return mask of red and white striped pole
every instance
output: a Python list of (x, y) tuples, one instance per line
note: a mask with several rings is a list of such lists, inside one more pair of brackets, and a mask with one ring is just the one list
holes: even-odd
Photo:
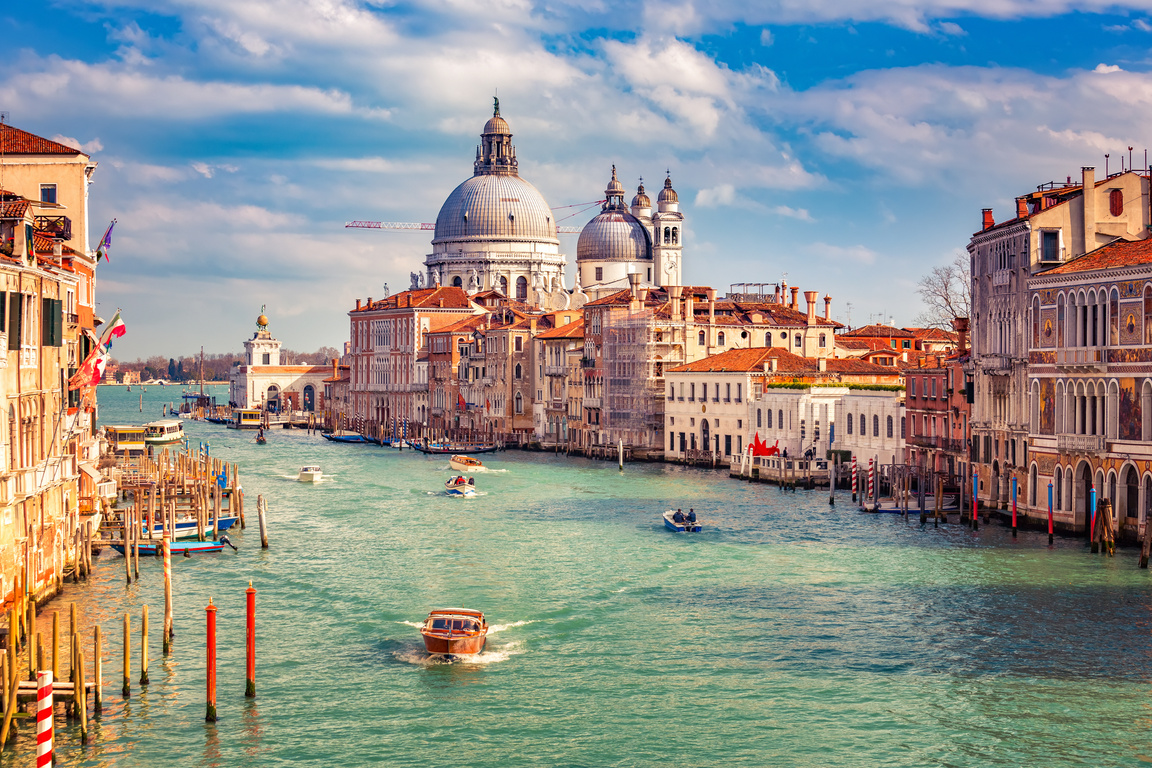
[(874, 496), (875, 470), (874, 458), (869, 458), (868, 483), (868, 500), (871, 500)]
[(206, 722), (217, 722), (216, 693), (216, 618), (217, 607), (212, 604), (211, 597), (206, 608), (207, 630), (207, 701)]
[(857, 460), (854, 454), (851, 459), (851, 472), (852, 484), (851, 488), (852, 492), (852, 501), (857, 502), (858, 486), (858, 477)]
[(251, 581), (246, 593), (246, 697), (255, 697), (255, 600), (256, 592)]
[(36, 764), (37, 768), (50, 768), (53, 764), (54, 741), (53, 718), (53, 674), (51, 670), (38, 672), (36, 723), (37, 743), (37, 753)]

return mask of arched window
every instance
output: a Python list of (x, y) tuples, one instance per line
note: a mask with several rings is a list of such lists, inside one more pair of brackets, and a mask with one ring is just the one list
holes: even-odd
[(826, 347), (826, 334), (821, 333), (819, 336), (819, 347), (824, 348)]
[(717, 345), (722, 347), (725, 343), (725, 335), (723, 332), (719, 332), (717, 336)]
[(785, 427), (784, 417), (783, 410), (779, 409), (777, 414), (778, 418), (778, 427), (776, 428), (783, 430)]
[(452, 279), (452, 287), (462, 287), (463, 283), (462, 282), (462, 278), (459, 276), (457, 276)]
[(522, 352), (522, 337), (517, 334), (514, 338), (514, 352)]
[(1032, 306), (1032, 348), (1040, 348), (1040, 308), (1039, 297), (1035, 297)]
[(1057, 305), (1057, 347), (1064, 347), (1065, 329), (1065, 298), (1062, 293), (1058, 298)]
[(1063, 509), (1062, 501), (1063, 479), (1063, 468), (1057, 467), (1055, 471), (1053, 485), (1053, 509), (1058, 510)]
[(879, 419), (878, 415), (873, 415), (873, 437), (879, 437), (880, 432), (879, 423)]
[(521, 364), (517, 363), (515, 367), (515, 379), (520, 380), (522, 377), (522, 369)]
[(678, 244), (678, 227), (673, 227), (671, 231), (671, 243), (674, 245)]
[(698, 345), (703, 347), (706, 343), (706, 338), (705, 331), (699, 331), (698, 336)]
[(765, 347), (771, 347), (771, 332), (766, 332), (764, 338), (764, 343)]
[(901, 420), (901, 431), (900, 429), (901, 435), (899, 436), (903, 439), (906, 438), (906, 417), (902, 415)]
[[(766, 415), (767, 416), (766, 427), (770, 429), (773, 427), (773, 420), (772, 416), (773, 416), (772, 412), (769, 408)], [(759, 415), (759, 410), (758, 413)]]
[(670, 244), (671, 237), (670, 236), (670, 228), (665, 226), (663, 236), (663, 240), (664, 244)]
[(508, 280), (506, 276), (500, 276), (497, 280), (497, 288), (504, 296), (508, 296)]
[(523, 414), (523, 402), (521, 394), (517, 392), (514, 399), (515, 414)]
[(516, 279), (516, 300), (526, 301), (528, 296), (528, 283), (526, 277), (521, 276)]
[(762, 413), (761, 409), (757, 409), (757, 426), (758, 428), (762, 427)]
[(796, 334), (794, 341), (794, 346), (798, 348), (802, 346), (802, 334)]
[(1152, 344), (1152, 285), (1146, 285), (1144, 289), (1143, 298), (1143, 336), (1145, 344)]
[(1124, 206), (1123, 193), (1122, 189), (1112, 189), (1109, 194), (1109, 209), (1112, 216), (1117, 217), (1122, 215)]
[(887, 418), (887, 438), (893, 438), (894, 434), (894, 422), (893, 418), (890, 414)]

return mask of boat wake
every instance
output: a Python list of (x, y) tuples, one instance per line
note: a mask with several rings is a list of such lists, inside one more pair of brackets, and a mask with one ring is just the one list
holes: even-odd
[(490, 644), (482, 653), (466, 656), (449, 656), (429, 655), (421, 646), (412, 646), (400, 649), (394, 652), (394, 659), (404, 663), (422, 667), (431, 667), (451, 664), (461, 666), (481, 666), (505, 661), (514, 656), (523, 653), (522, 643), (514, 643), (494, 649)]
[[(312, 481), (309, 484), (316, 485), (333, 482), (336, 476), (334, 475), (325, 475), (320, 480)], [(299, 474), (292, 474), (290, 475), (279, 475), (282, 479), (289, 480), (296, 482), (299, 482)]]
[(498, 625), (490, 625), (488, 632), (489, 636), (508, 629), (527, 625), (536, 622), (536, 620), (526, 620)]

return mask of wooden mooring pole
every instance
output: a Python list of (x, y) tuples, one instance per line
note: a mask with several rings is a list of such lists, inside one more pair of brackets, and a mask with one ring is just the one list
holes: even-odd
[(207, 635), (207, 666), (206, 695), (207, 699), (206, 722), (217, 722), (216, 695), (216, 609), (210, 598), (206, 611)]

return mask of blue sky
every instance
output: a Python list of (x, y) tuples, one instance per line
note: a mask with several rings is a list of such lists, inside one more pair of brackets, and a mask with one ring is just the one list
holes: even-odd
[[(474, 148), (497, 88), (518, 149), (521, 173), (556, 207), (599, 198), (614, 164), (630, 189), (642, 175), (653, 190), (669, 168), (686, 216), (684, 281), (726, 290), (729, 283), (780, 281), (832, 295), (836, 319), (858, 326), (884, 316), (909, 325), (921, 309), (914, 288), (920, 276), (963, 250), (984, 206), (1007, 218), (1015, 196), (1089, 165), (1116, 170), (1129, 145), (1142, 165), (1152, 116), (1152, 1), (1111, 3), (1092, 0), (779, 0), (757, 3), (716, 0), (499, 2), (346, 0), (110, 0), (49, 0), (0, 10), (10, 49), (0, 81), (0, 107), (16, 127), (82, 144), (100, 163), (92, 190), (92, 238), (111, 217), (119, 219), (110, 263), (100, 266), (98, 299), (102, 316), (122, 307), (130, 332), (116, 349), (120, 357), (238, 350), (265, 303), (277, 338), (296, 350), (338, 345), (347, 338), (347, 312), (356, 299), (404, 289), (430, 249), (430, 233), (344, 230), (347, 219), (431, 222), (449, 191), (470, 175)], [(561, 238), (572, 275), (576, 237)]]

